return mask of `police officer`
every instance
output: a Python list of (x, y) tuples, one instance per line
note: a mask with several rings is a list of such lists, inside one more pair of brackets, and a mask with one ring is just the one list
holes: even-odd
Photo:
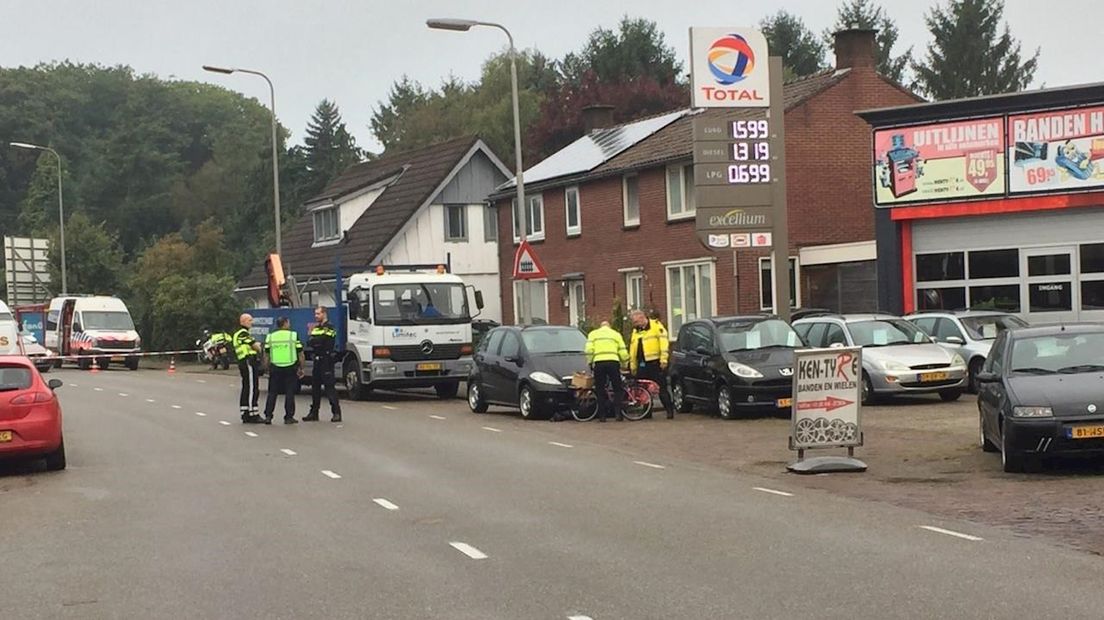
[(631, 371), (637, 378), (651, 380), (660, 387), (660, 399), (664, 407), (668, 419), (674, 419), (674, 409), (667, 386), (666, 377), (669, 355), (669, 339), (667, 331), (660, 321), (648, 317), (642, 310), (636, 309), (631, 312), (633, 327), (629, 349)]
[(341, 422), (341, 410), (335, 387), (335, 378), (334, 369), (337, 331), (328, 321), (325, 307), (315, 307), (314, 314), (316, 324), (311, 330), (308, 344), (313, 351), (314, 359), (312, 370), (312, 401), (310, 411), (303, 421), (318, 421), (322, 391), (324, 389), (331, 408), (331, 422)]
[(294, 416), (295, 410), (295, 398), (303, 372), (304, 358), (302, 343), (298, 339), (298, 335), (288, 327), (290, 323), (288, 317), (279, 317), (276, 323), (277, 329), (268, 335), (264, 343), (265, 357), (265, 367), (270, 371), (264, 416), (264, 424), (271, 424), (278, 394), (284, 394), (285, 425), (298, 423)]
[(232, 335), (231, 342), (236, 356), (241, 377), (241, 387), (239, 403), (242, 422), (246, 424), (260, 423), (261, 419), (258, 414), (259, 387), (258, 373), (260, 346), (252, 336), (250, 332), (253, 322), (253, 317), (246, 313), (242, 313), (239, 318), (240, 328)]
[(612, 388), (613, 400), (612, 404), (618, 421), (623, 420), (622, 404), (623, 388), (621, 369), (628, 362), (629, 356), (623, 337), (619, 332), (611, 328), (608, 321), (603, 321), (600, 327), (592, 331), (588, 335), (585, 352), (594, 374), (594, 390), (597, 400), (599, 422), (605, 422), (611, 404), (607, 390), (607, 385)]

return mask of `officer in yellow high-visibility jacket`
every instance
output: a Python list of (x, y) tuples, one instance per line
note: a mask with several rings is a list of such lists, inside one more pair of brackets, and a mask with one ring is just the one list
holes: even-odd
[(264, 347), (265, 353), (265, 366), (270, 368), (270, 374), (264, 414), (264, 424), (271, 424), (278, 394), (284, 394), (284, 424), (295, 424), (299, 421), (294, 417), (295, 409), (295, 396), (299, 388), (299, 381), (304, 375), (303, 367), (305, 363), (303, 348), (297, 334), (289, 328), (290, 323), (287, 317), (279, 317), (276, 323), (277, 329), (266, 336)]
[(629, 349), (630, 369), (634, 376), (640, 379), (646, 379), (657, 383), (660, 389), (659, 396), (669, 420), (674, 418), (674, 409), (667, 386), (666, 375), (669, 356), (669, 338), (667, 330), (658, 320), (650, 319), (642, 310), (636, 309), (630, 315), (634, 328), (632, 332)]
[(611, 404), (606, 387), (612, 388), (612, 404), (618, 421), (623, 420), (622, 406), (623, 386), (621, 370), (630, 359), (622, 334), (611, 328), (608, 321), (603, 321), (600, 327), (592, 331), (588, 335), (585, 351), (589, 363), (593, 370), (595, 383), (594, 389), (597, 400), (599, 422), (605, 422)]
[(250, 332), (253, 322), (253, 317), (246, 313), (242, 313), (239, 318), (240, 328), (232, 335), (231, 342), (237, 360), (241, 378), (241, 387), (239, 404), (242, 422), (246, 424), (262, 423), (258, 414), (259, 384), (258, 376), (260, 344), (253, 338)]

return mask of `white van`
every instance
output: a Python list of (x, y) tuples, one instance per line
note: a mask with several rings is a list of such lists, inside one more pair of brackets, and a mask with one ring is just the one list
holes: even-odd
[(2, 301), (0, 301), (0, 355), (22, 355), (23, 352), (20, 345), (19, 330), (12, 313), (7, 305)]
[(115, 297), (103, 296), (68, 296), (51, 299), (45, 322), (45, 346), (59, 355), (66, 356), (79, 356), (78, 367), (88, 370), (94, 362), (102, 369), (106, 369), (111, 362), (123, 363), (132, 370), (138, 369), (141, 341), (128, 310), (123, 301)]

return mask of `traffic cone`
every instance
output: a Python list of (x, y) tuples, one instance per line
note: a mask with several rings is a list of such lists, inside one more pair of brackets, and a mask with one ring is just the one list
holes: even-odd
[(95, 359), (93, 360), (90, 367), (90, 372), (93, 373), (98, 373), (99, 371), (99, 366)]
[(168, 369), (168, 373), (171, 374), (175, 374), (176, 371), (175, 366), (175, 357), (176, 356), (172, 357), (170, 361), (170, 365)]

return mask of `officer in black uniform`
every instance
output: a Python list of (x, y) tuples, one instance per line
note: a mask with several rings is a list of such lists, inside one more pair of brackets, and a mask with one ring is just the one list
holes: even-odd
[(231, 342), (238, 364), (241, 377), (241, 388), (239, 402), (239, 406), (242, 422), (248, 424), (258, 424), (262, 422), (261, 418), (258, 414), (258, 404), (259, 396), (258, 387), (259, 353), (262, 347), (252, 336), (250, 332), (254, 318), (248, 314), (242, 314), (239, 318), (240, 328), (233, 334)]
[(306, 421), (318, 421), (321, 395), (323, 387), (331, 409), (331, 422), (342, 422), (341, 411), (335, 385), (335, 376), (334, 372), (336, 340), (337, 333), (333, 325), (328, 322), (326, 308), (319, 306), (314, 310), (315, 325), (310, 332), (309, 345), (314, 355), (312, 374), (312, 404), (308, 415), (302, 419)]

